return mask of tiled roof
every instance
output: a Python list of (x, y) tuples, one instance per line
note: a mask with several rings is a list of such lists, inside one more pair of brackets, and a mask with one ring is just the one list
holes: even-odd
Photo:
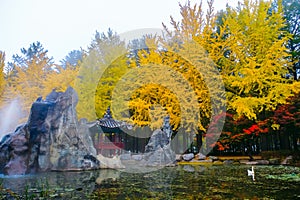
[(132, 125), (129, 124), (123, 121), (119, 121), (112, 118), (111, 112), (109, 106), (103, 118), (97, 120), (97, 125), (101, 127), (99, 128), (102, 128), (107, 129), (105, 128), (113, 129), (117, 128), (118, 130), (121, 126), (121, 128), (125, 128), (129, 130), (132, 129)]
[(111, 114), (110, 107), (108, 107), (106, 111), (106, 113), (105, 113), (103, 118), (98, 120), (98, 124), (100, 127), (111, 128), (119, 128), (121, 126), (121, 122), (117, 121), (113, 119)]
[(122, 125), (121, 124), (120, 122), (115, 120), (112, 118), (103, 118), (98, 120), (98, 125), (102, 127), (114, 128), (118, 128)]

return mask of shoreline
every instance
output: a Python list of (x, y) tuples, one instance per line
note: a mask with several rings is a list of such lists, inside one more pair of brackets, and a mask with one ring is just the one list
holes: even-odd
[[(295, 163), (292, 162), (292, 158), (290, 157), (286, 157), (283, 161), (279, 158), (275, 158), (265, 159), (261, 156), (257, 155), (259, 156), (253, 156), (253, 160), (250, 161), (249, 156), (216, 156), (218, 157), (213, 156), (209, 156), (204, 159), (197, 159), (196, 157), (188, 161), (189, 160), (177, 160), (177, 165), (202, 165), (206, 166), (215, 165), (274, 165), (279, 166), (277, 165), (300, 167), (299, 160)], [(215, 159), (210, 159), (213, 158)]]

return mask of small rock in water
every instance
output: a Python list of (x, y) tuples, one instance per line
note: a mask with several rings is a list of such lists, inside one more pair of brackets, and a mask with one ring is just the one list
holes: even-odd
[(192, 153), (188, 153), (190, 154), (183, 154), (182, 157), (184, 161), (189, 161), (193, 159), (194, 158), (194, 154)]
[(250, 161), (248, 160), (239, 160), (239, 163), (241, 164), (245, 164)]
[(195, 168), (193, 166), (189, 165), (184, 165), (183, 168), (184, 171), (191, 172), (195, 172)]
[(267, 160), (259, 160), (257, 161), (259, 165), (268, 165), (269, 163), (269, 161)]
[(278, 158), (273, 158), (269, 159), (269, 164), (273, 165), (277, 165), (280, 164), (280, 159)]
[(212, 163), (214, 161), (211, 159), (207, 159), (205, 160), (201, 160), (198, 162), (203, 163)]
[(215, 165), (219, 165), (223, 164), (223, 162), (218, 160), (216, 161), (214, 161), (213, 164)]
[(56, 194), (51, 194), (48, 196), (52, 198), (59, 197), (59, 194), (58, 194), (54, 193)]
[(178, 161), (178, 162), (182, 160), (182, 155), (178, 154), (176, 154), (176, 161)]
[(251, 161), (246, 163), (248, 165), (256, 165), (260, 163), (257, 161)]
[(206, 158), (206, 156), (204, 154), (200, 153), (197, 154), (198, 160), (205, 160)]
[(215, 156), (209, 156), (210, 159), (214, 161), (220, 160), (219, 159), (219, 158)]
[(291, 156), (289, 156), (285, 158), (281, 163), (283, 165), (287, 165), (292, 163), (293, 159), (293, 157)]
[(232, 160), (225, 160), (223, 163), (223, 164), (228, 165), (233, 164), (235, 162)]

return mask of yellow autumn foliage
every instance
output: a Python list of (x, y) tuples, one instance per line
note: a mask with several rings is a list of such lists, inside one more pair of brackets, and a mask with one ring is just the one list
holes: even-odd
[(60, 67), (62, 66), (57, 66), (57, 70), (49, 72), (47, 74), (46, 78), (43, 83), (44, 83), (44, 89), (43, 96), (47, 95), (48, 94), (54, 89), (58, 92), (64, 92), (69, 86), (74, 87), (75, 81), (77, 77), (79, 69), (78, 67), (70, 66), (67, 65), (65, 68)]
[(40, 96), (44, 98), (54, 89), (59, 92), (60, 91), (65, 91), (68, 86), (74, 86), (74, 82), (77, 76), (78, 68), (74, 67), (69, 67), (63, 68), (59, 66), (53, 67), (55, 66), (49, 63), (49, 59), (44, 52), (44, 54), (38, 57), (34, 56), (32, 60), (26, 61), (25, 65), (19, 65), (15, 64), (13, 69), (7, 76), (7, 82), (4, 93), (1, 97), (3, 98), (3, 104), (7, 104), (13, 100), (13, 99), (18, 98), (23, 113), (29, 114), (32, 103)]
[(39, 60), (34, 57), (32, 61), (27, 61), (27, 65), (26, 67), (15, 65), (15, 75), (11, 76), (9, 82), (9, 86), (7, 89), (11, 97), (17, 97), (21, 98), (22, 102), (22, 107), (24, 112), (29, 113), (32, 104), (39, 96), (43, 96), (45, 87), (44, 82), (46, 79), (48, 71), (45, 67), (47, 64), (47, 60)]
[(1, 100), (1, 98), (3, 94), (6, 83), (4, 75), (5, 58), (5, 52), (0, 51), (0, 104), (2, 103)]
[(228, 108), (235, 111), (238, 116), (244, 115), (251, 119), (256, 119), (258, 113), (264, 110), (270, 110), (275, 109), (278, 104), (284, 103), (287, 98), (292, 95), (292, 91), (299, 87), (299, 83), (285, 77), (288, 73), (288, 68), (291, 63), (286, 59), (289, 55), (286, 44), (290, 36), (283, 28), (285, 25), (281, 10), (270, 12), (271, 1), (256, 1), (246, 0), (239, 4), (239, 8), (227, 8), (223, 16), (222, 21), (218, 26), (219, 30), (214, 32), (212, 29), (210, 32), (210, 37), (199, 35), (193, 37), (195, 41), (203, 46), (220, 69), (227, 93), (228, 104)]
[[(182, 18), (181, 23), (177, 23), (171, 17), (171, 24), (173, 27), (174, 31), (170, 31), (164, 26), (167, 33), (167, 38), (148, 38), (145, 40), (150, 50), (142, 50), (138, 52), (139, 64), (136, 76), (143, 77), (141, 82), (140, 87), (136, 86), (136, 92), (131, 97), (129, 105), (132, 107), (131, 119), (137, 124), (143, 125), (145, 124), (153, 126), (149, 119), (152, 114), (161, 119), (163, 115), (167, 114), (171, 116), (171, 124), (176, 131), (181, 126), (187, 130), (190, 124), (196, 125), (197, 129), (204, 130), (212, 116), (224, 110), (225, 104), (225, 93), (221, 77), (216, 67), (201, 45), (191, 39), (195, 36), (201, 34), (210, 26), (211, 20), (205, 20), (202, 9), (202, 5), (191, 7), (189, 3), (185, 6), (180, 5)], [(159, 109), (155, 112), (156, 105), (161, 105), (157, 108), (164, 108), (165, 113)], [(207, 13), (206, 19), (210, 18), (211, 13)], [(141, 83), (149, 84), (143, 87)], [(138, 80), (131, 77), (127, 79)], [(169, 71), (173, 71), (173, 73), (169, 74)], [(186, 83), (189, 87), (184, 87)]]

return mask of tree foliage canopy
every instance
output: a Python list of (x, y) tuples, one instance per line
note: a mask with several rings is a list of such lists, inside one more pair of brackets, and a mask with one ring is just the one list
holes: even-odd
[[(120, 73), (122, 73), (122, 69), (126, 63), (123, 59), (117, 59), (127, 54), (127, 50), (125, 44), (116, 33), (114, 33), (110, 28), (107, 33), (102, 33), (96, 32), (95, 37), (90, 46), (86, 56), (85, 55), (83, 59), (79, 66), (79, 72), (78, 77), (75, 83), (75, 88), (78, 92), (79, 98), (79, 103), (77, 107), (77, 110), (79, 117), (83, 117), (91, 120), (102, 117), (105, 111), (110, 104), (112, 84), (117, 81)], [(98, 83), (101, 90), (97, 89)], [(101, 85), (105, 85), (105, 87), (101, 87)]]
[[(289, 126), (298, 130), (299, 105), (293, 95), (297, 94), (300, 88), (297, 71), (299, 67), (299, 37), (300, 3), (295, 0), (264, 1), (244, 0), (235, 8), (229, 7), (215, 14), (212, 0), (208, 0), (208, 10), (205, 12), (201, 1), (199, 5), (179, 4), (181, 18), (179, 22), (171, 17), (171, 29), (163, 25), (165, 32), (164, 37), (148, 36), (131, 41), (128, 46), (111, 28), (105, 33), (97, 32), (87, 51), (72, 50), (59, 65), (55, 64), (40, 42), (32, 43), (28, 48), (21, 48), (21, 55), (14, 55), (12, 61), (5, 66), (5, 53), (0, 51), (0, 85), (1, 105), (17, 96), (22, 98), (24, 110), (28, 111), (33, 101), (39, 96), (45, 96), (54, 88), (58, 91), (64, 90), (69, 86), (74, 86), (79, 95), (79, 102), (77, 108), (78, 117), (93, 120), (102, 117), (108, 106), (112, 106), (112, 113), (115, 118), (142, 126), (161, 127), (164, 117), (169, 114), (172, 127), (176, 132), (182, 127), (189, 133), (193, 123), (198, 130), (192, 132), (200, 132), (206, 137), (210, 137), (212, 132), (221, 131), (214, 128), (220, 120), (227, 119), (218, 147), (225, 149), (234, 144), (257, 139), (260, 133), (272, 132), (270, 127)], [(297, 121), (296, 126), (293, 121)]]
[[(258, 113), (264, 110), (274, 110), (278, 104), (284, 103), (287, 97), (291, 96), (293, 91), (299, 88), (298, 84), (286, 78), (286, 74), (288, 74), (287, 66), (292, 64), (286, 59), (289, 55), (286, 46), (291, 34), (284, 30), (285, 24), (281, 10), (270, 12), (271, 3), (266, 1), (250, 1), (246, 0), (235, 9), (228, 7), (222, 18), (222, 22), (218, 26), (218, 32), (214, 32), (204, 45), (211, 57), (220, 69), (227, 93), (228, 103), (229, 109), (235, 110), (238, 116), (244, 115), (251, 119), (256, 119)], [(203, 39), (201, 36), (196, 36), (195, 40), (201, 43)]]

